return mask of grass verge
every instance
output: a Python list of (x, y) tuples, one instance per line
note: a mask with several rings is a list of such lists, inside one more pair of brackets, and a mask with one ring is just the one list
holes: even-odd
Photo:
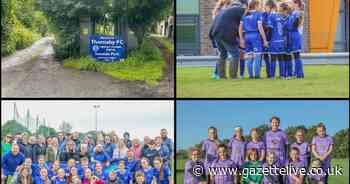
[(139, 49), (130, 52), (128, 57), (125, 61), (109, 63), (97, 62), (93, 59), (89, 57), (69, 58), (63, 61), (65, 67), (73, 68), (81, 70), (86, 70), (100, 72), (118, 79), (134, 81), (144, 81), (151, 86), (155, 86), (162, 78), (162, 68), (165, 62), (161, 55), (160, 51), (150, 39), (146, 39)]
[(163, 37), (158, 37), (154, 39), (157, 39), (168, 51), (169, 49), (170, 53), (174, 54), (174, 46), (173, 42), (168, 39), (169, 38)]
[(245, 97), (254, 98), (258, 97), (267, 98), (282, 98), (287, 97), (291, 98), (302, 97), (314, 98), (321, 97), (321, 98), (328, 97), (349, 97), (349, 65), (307, 65), (304, 67), (305, 73), (305, 79), (299, 80), (295, 79), (289, 80), (282, 80), (278, 79), (274, 80), (265, 79), (255, 80), (249, 80), (247, 79), (231, 81), (233, 80), (212, 80), (211, 75), (214, 68), (206, 67), (185, 67), (177, 68), (176, 83), (177, 81), (177, 97), (183, 97), (187, 98), (192, 97), (201, 97), (199, 98), (210, 97), (216, 98), (229, 97), (243, 98)]

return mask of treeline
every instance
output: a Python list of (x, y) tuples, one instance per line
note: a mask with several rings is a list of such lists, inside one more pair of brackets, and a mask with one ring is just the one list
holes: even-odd
[[(348, 158), (349, 156), (349, 129), (347, 128), (348, 129), (343, 129), (339, 131), (334, 135), (332, 136), (334, 143), (334, 145), (332, 155), (335, 158)], [(312, 137), (316, 135), (316, 125), (310, 127), (306, 127), (303, 125), (301, 126), (291, 126), (284, 130), (287, 134), (288, 136), (288, 140), (290, 144), (296, 141), (294, 136), (297, 129), (302, 127), (305, 131), (305, 141), (311, 143), (312, 139)], [(182, 149), (177, 151), (177, 158), (182, 159), (187, 159), (188, 157), (188, 150), (187, 150)], [(260, 136), (261, 138), (265, 133), (265, 132), (269, 130), (269, 129), (268, 125), (262, 125), (257, 128)], [(230, 137), (220, 140), (226, 145), (229, 141)], [(251, 140), (250, 135), (246, 135), (244, 136), (245, 140)], [(197, 148), (201, 149), (201, 144), (195, 144), (197, 145), (192, 145)], [(248, 133), (250, 131), (246, 129), (244, 133)]]
[[(35, 132), (31, 132), (24, 126), (20, 123), (14, 120), (10, 120), (1, 126), (1, 141), (7, 134), (11, 134), (14, 135), (18, 133), (25, 133), (28, 135), (42, 135), (45, 137), (49, 137), (56, 136), (58, 132), (60, 132), (71, 133), (72, 127), (69, 123), (65, 122), (63, 122), (59, 125), (59, 129), (57, 130), (51, 127), (46, 126), (41, 124)], [(85, 136), (85, 135), (89, 135), (94, 139), (96, 139), (96, 132), (94, 131), (90, 131), (88, 132), (82, 133), (80, 134), (81, 138)]]
[(36, 0), (1, 0), (1, 56), (5, 56), (11, 54), (16, 50), (25, 48), (31, 45), (34, 41), (47, 34), (48, 30), (47, 20), (41, 11), (40, 11)]

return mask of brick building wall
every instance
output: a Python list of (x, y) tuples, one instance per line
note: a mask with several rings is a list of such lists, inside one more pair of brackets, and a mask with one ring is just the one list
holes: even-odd
[[(217, 0), (199, 0), (200, 20), (199, 19), (200, 25), (200, 55), (215, 55), (215, 49), (212, 48), (211, 43), (208, 36), (210, 25), (211, 27), (212, 19), (212, 11), (216, 4)], [(305, 4), (305, 16), (303, 28), (304, 29), (303, 34), (303, 45), (302, 47), (304, 52), (308, 52), (309, 50), (309, 40), (310, 42), (309, 35), (309, 5), (308, 5), (309, 0), (304, 0)]]
[(309, 52), (310, 48), (309, 50), (310, 40), (309, 34), (310, 36), (309, 27), (309, 18), (310, 14), (309, 11), (309, 7), (310, 7), (308, 2), (310, 1), (308, 0), (304, 0), (305, 6), (304, 18), (303, 31), (303, 44), (302, 48), (303, 52)]
[(209, 32), (210, 25), (212, 24), (212, 10), (214, 9), (216, 2), (216, 0), (199, 0), (199, 13), (200, 21), (199, 19), (200, 24), (200, 28), (199, 26), (200, 32), (200, 55), (213, 55), (215, 54), (215, 50), (213, 49), (210, 41), (208, 36)]

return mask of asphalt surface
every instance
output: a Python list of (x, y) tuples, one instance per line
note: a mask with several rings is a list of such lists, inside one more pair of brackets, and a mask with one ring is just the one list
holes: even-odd
[(124, 97), (136, 98), (147, 97), (155, 98), (160, 97), (170, 97), (173, 93), (172, 88), (160, 82), (159, 86), (153, 87), (149, 87), (145, 82), (137, 81), (131, 81), (119, 80), (97, 72), (87, 71), (82, 71), (74, 69), (64, 68), (54, 57), (54, 52), (52, 46), (52, 38), (44, 38), (36, 43), (31, 47), (17, 52), (10, 56), (2, 59), (1, 81), (2, 83), (2, 97), (25, 97), (29, 98), (44, 97), (56, 97), (60, 98), (67, 97), (87, 97), (91, 98)]

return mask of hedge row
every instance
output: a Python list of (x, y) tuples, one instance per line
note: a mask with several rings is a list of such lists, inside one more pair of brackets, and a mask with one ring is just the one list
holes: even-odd
[(1, 7), (1, 56), (5, 56), (10, 54), (19, 49), (25, 48), (29, 46), (41, 36), (45, 36), (48, 31), (47, 21), (43, 13), (39, 11), (35, 11), (35, 7), (34, 0), (2, 0)]

